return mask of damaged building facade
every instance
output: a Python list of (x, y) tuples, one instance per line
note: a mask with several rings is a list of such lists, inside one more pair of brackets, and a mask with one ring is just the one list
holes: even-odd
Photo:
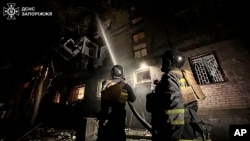
[[(184, 68), (192, 71), (197, 81), (206, 95), (206, 99), (199, 102), (199, 114), (211, 132), (212, 141), (224, 141), (229, 140), (230, 125), (249, 125), (250, 101), (249, 93), (250, 89), (248, 82), (250, 75), (250, 51), (248, 47), (249, 33), (247, 10), (244, 4), (233, 0), (228, 1), (224, 0), (220, 1), (186, 2), (181, 0), (162, 2), (158, 1), (152, 2), (139, 1), (135, 3), (131, 2), (123, 7), (116, 3), (116, 8), (109, 8), (104, 12), (99, 12), (100, 19), (94, 19), (93, 12), (88, 9), (84, 8), (84, 4), (77, 8), (73, 7), (61, 6), (61, 10), (56, 11), (56, 6), (51, 2), (45, 11), (51, 11), (60, 18), (55, 21), (60, 27), (60, 34), (47, 35), (57, 41), (49, 45), (53, 57), (46, 57), (36, 64), (32, 64), (28, 71), (36, 74), (37, 78), (31, 78), (35, 83), (32, 93), (26, 100), (31, 106), (27, 113), (33, 123), (38, 116), (37, 109), (45, 103), (53, 103), (50, 105), (46, 104), (46, 108), (39, 110), (49, 116), (43, 117), (50, 125), (59, 127), (77, 125), (76, 117), (95, 119), (100, 107), (100, 93), (102, 81), (111, 78), (110, 71), (113, 65), (118, 64), (123, 66), (126, 80), (133, 88), (137, 96), (137, 100), (133, 105), (140, 115), (149, 123), (151, 118), (145, 107), (146, 95), (154, 89), (153, 81), (161, 78), (162, 73), (160, 69), (161, 65), (160, 55), (168, 48), (173, 48), (182, 51), (187, 56)], [(2, 90), (2, 93), (10, 93), (14, 96), (19, 95), (21, 85), (18, 81), (25, 78), (12, 76), (13, 80), (6, 79), (7, 91)], [(132, 113), (129, 107), (127, 107), (127, 128), (141, 130), (145, 129)], [(64, 110), (68, 107), (76, 107), (74, 112)], [(39, 66), (39, 62), (45, 62), (50, 65)], [(13, 82), (16, 84), (15, 90), (11, 91)], [(77, 31), (77, 36), (70, 34)], [(70, 36), (62, 36), (61, 33), (66, 34)], [(57, 119), (64, 121), (56, 123)], [(73, 25), (70, 21), (77, 21)], [(80, 11), (85, 11), (81, 16)], [(81, 114), (72, 115), (77, 112)], [(46, 79), (43, 83), (42, 78)]]

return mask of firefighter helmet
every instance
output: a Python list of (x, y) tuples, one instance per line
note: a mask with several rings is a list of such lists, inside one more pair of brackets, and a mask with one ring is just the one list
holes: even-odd
[(124, 77), (123, 74), (123, 67), (119, 65), (115, 65), (115, 67), (114, 65), (111, 71), (111, 77), (114, 78), (123, 78)]
[(167, 52), (166, 50), (162, 56), (161, 55), (162, 61), (162, 66), (161, 70), (164, 72), (168, 71), (169, 69), (176, 68), (181, 68), (184, 64), (185, 60), (185, 56), (180, 52), (176, 50), (167, 50)]

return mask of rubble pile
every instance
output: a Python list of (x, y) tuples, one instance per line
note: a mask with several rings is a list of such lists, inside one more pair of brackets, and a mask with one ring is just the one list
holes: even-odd
[(147, 130), (143, 129), (134, 129), (128, 128), (126, 129), (127, 141), (151, 141), (152, 135), (151, 137), (151, 133)]
[(77, 131), (68, 129), (69, 130), (63, 129), (47, 128), (37, 128), (37, 129), (25, 137), (22, 141), (75, 141), (76, 136), (76, 132)]

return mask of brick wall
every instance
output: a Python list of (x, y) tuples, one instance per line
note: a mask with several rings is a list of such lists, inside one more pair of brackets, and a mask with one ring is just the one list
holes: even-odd
[[(227, 82), (216, 83), (212, 84), (201, 85), (202, 90), (203, 90), (207, 97), (205, 101), (199, 102), (200, 108), (230, 109), (241, 108), (250, 108), (250, 98), (249, 94), (250, 90), (250, 86), (249, 81), (250, 77), (249, 64), (250, 66), (249, 60), (250, 56), (244, 54), (245, 52), (237, 50), (237, 46), (241, 46), (234, 41), (227, 40), (197, 48), (192, 50), (185, 51), (187, 57), (191, 57), (204, 54), (208, 52), (215, 51), (219, 62), (228, 80)], [(189, 63), (186, 63), (184, 68), (190, 69)]]
[[(207, 97), (205, 101), (199, 102), (199, 107), (198, 113), (204, 122), (206, 123), (211, 135), (211, 139), (214, 141), (230, 141), (230, 132), (229, 130), (231, 125), (235, 125), (250, 124), (250, 86), (249, 82), (250, 74), (250, 57), (248, 53), (244, 48), (242, 44), (235, 40), (227, 40), (204, 46), (195, 49), (189, 50), (185, 52), (187, 57), (191, 57), (209, 52), (214, 51), (216, 52), (217, 60), (220, 64), (228, 80), (227, 82), (224, 82), (212, 84), (201, 85), (201, 87)], [(185, 63), (184, 69), (190, 69), (189, 63)]]

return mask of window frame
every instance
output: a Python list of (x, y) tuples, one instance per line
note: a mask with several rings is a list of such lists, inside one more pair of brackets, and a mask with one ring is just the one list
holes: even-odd
[(61, 98), (62, 94), (58, 91), (57, 90), (54, 94), (53, 100), (54, 101), (52, 102), (57, 104), (61, 102)]
[[(135, 33), (131, 35), (132, 43), (132, 48), (134, 55), (134, 56), (136, 59), (140, 59), (144, 57), (148, 56), (148, 51), (147, 47), (146, 36), (144, 31), (140, 30), (141, 31), (138, 31)], [(143, 35), (140, 35), (141, 34)], [(139, 37), (136, 37), (137, 36)], [(136, 39), (137, 38), (139, 39)], [(140, 57), (137, 57), (138, 56)]]
[[(81, 85), (74, 86), (71, 91), (70, 98), (70, 102), (75, 102), (81, 100), (83, 100), (85, 96), (85, 88), (85, 84), (81, 84)], [(82, 88), (84, 89), (83, 92), (82, 96), (83, 94), (82, 98), (78, 98), (79, 94), (79, 91), (76, 91), (81, 88)]]
[[(148, 67), (149, 68), (140, 69), (135, 71), (134, 74), (134, 79), (135, 77), (134, 82), (135, 86), (141, 85), (144, 84), (151, 83), (152, 79), (151, 73), (152, 73), (150, 68)], [(149, 73), (148, 76), (149, 74), (149, 78), (147, 79), (141, 79), (139, 82), (138, 79), (138, 75), (143, 73)]]
[[(191, 57), (188, 57), (188, 62), (189, 60), (190, 67), (196, 80), (199, 85), (213, 84), (220, 83), (228, 82), (228, 80), (220, 63), (216, 53), (215, 51), (213, 51), (199, 55)], [(210, 56), (208, 55), (213, 55), (214, 58), (217, 64), (217, 68), (220, 73), (221, 76), (223, 80), (218, 82), (215, 82), (212, 78), (212, 77), (207, 69), (206, 70), (206, 74), (208, 77), (209, 82), (207, 83), (201, 83), (199, 78), (194, 67), (194, 63), (193, 63), (194, 61), (193, 60), (201, 58), (199, 59), (201, 59), (207, 56)], [(202, 63), (205, 67), (206, 65), (205, 66), (202, 60)]]
[(104, 80), (102, 79), (100, 79), (97, 83), (97, 89), (96, 96), (99, 101), (101, 98), (101, 93)]

